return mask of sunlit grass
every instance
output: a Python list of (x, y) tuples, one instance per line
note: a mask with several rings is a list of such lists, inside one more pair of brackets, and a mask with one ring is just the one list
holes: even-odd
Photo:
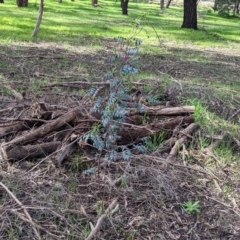
[[(157, 43), (157, 38), (174, 41), (178, 44), (186, 44), (191, 43), (204, 46), (223, 46), (228, 47), (227, 43), (232, 41), (236, 42), (240, 42), (239, 24), (240, 22), (239, 18), (224, 18), (220, 17), (215, 13), (209, 13), (207, 7), (200, 10), (205, 13), (203, 18), (198, 20), (199, 31), (185, 29), (181, 29), (183, 11), (182, 7), (177, 7), (173, 6), (162, 13), (159, 9), (159, 5), (154, 4), (129, 2), (129, 16), (122, 16), (119, 1), (104, 0), (99, 2), (99, 7), (93, 8), (90, 2), (86, 0), (70, 2), (63, 1), (62, 5), (55, 1), (46, 0), (42, 24), (38, 36), (39, 40), (50, 41), (65, 41), (74, 43), (77, 39), (81, 39), (85, 36), (112, 37), (117, 35), (128, 36), (132, 28), (132, 23), (134, 19), (141, 18), (144, 29), (139, 35), (146, 43)], [(32, 41), (31, 34), (33, 30), (38, 13), (38, 2), (30, 2), (28, 8), (18, 8), (14, 0), (10, 0), (1, 5), (0, 14), (0, 38), (1, 42), (16, 41)]]

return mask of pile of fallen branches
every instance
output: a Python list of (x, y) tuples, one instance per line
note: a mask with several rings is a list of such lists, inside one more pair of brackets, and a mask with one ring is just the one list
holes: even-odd
[[(1, 144), (0, 152), (4, 160), (13, 160), (15, 161), (27, 159), (35, 159), (41, 157), (47, 157), (51, 156), (55, 163), (59, 165), (78, 148), (84, 149), (85, 146), (89, 147), (91, 143), (83, 141), (83, 136), (92, 129), (93, 124), (101, 124), (101, 116), (91, 111), (91, 107), (79, 106), (71, 108), (64, 107), (56, 105), (51, 105), (41, 102), (37, 102), (31, 105), (31, 118), (2, 118), (0, 126), (0, 136), (3, 140)], [(147, 136), (153, 136), (164, 132), (166, 138), (162, 146), (163, 151), (169, 151), (169, 158), (176, 155), (179, 148), (189, 138), (191, 134), (198, 126), (194, 121), (192, 115), (195, 109), (194, 106), (166, 107), (166, 105), (156, 105), (152, 106), (145, 106), (143, 111), (139, 112), (136, 108), (129, 107), (125, 122), (121, 123), (121, 129), (118, 134), (121, 138), (115, 143), (118, 145), (125, 145), (129, 147), (138, 142), (143, 138)]]

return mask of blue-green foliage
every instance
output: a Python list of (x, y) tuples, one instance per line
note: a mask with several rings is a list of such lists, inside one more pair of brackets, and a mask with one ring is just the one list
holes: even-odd
[[(122, 79), (123, 76), (135, 74), (139, 72), (137, 65), (139, 58), (137, 55), (139, 52), (139, 47), (142, 41), (137, 38), (126, 39), (121, 37), (116, 37), (115, 39), (120, 46), (121, 50), (108, 58), (109, 62), (117, 62), (112, 71), (108, 71), (103, 77), (103, 81), (108, 82), (109, 84), (109, 93), (106, 99), (99, 97), (96, 98), (92, 111), (96, 112), (101, 114), (101, 120), (102, 124), (101, 127), (97, 126), (93, 127), (92, 131), (84, 136), (84, 141), (91, 141), (93, 145), (101, 154), (105, 151), (105, 161), (116, 161), (120, 153), (121, 153), (124, 160), (129, 160), (132, 154), (131, 150), (128, 146), (124, 146), (117, 144), (121, 138), (119, 135), (122, 129), (122, 123), (124, 123), (129, 112), (127, 104), (128, 100), (132, 99), (127, 88)], [(148, 150), (142, 143), (133, 145), (133, 148), (139, 152), (144, 153)], [(138, 103), (132, 105), (137, 108), (140, 112), (144, 111), (144, 107)], [(90, 89), (89, 93), (93, 96), (94, 90)], [(130, 43), (135, 46), (134, 47), (130, 47)], [(152, 99), (156, 102), (156, 99)], [(151, 99), (147, 101), (153, 100)]]
[(146, 98), (147, 100), (150, 104), (154, 104), (155, 105), (160, 103), (160, 102), (157, 98), (157, 96), (148, 95)]
[(93, 86), (88, 90), (87, 95), (87, 96), (91, 97), (95, 92), (96, 91), (96, 87), (94, 86)]
[(141, 143), (134, 145), (134, 147), (138, 152), (142, 153), (146, 153), (147, 151), (147, 150), (146, 146)]
[(127, 64), (123, 65), (123, 66), (121, 70), (121, 73), (124, 74), (134, 74), (138, 73), (138, 69), (128, 64)]

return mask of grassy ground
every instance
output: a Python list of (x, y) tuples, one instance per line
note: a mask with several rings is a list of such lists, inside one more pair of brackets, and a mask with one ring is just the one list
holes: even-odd
[[(94, 175), (83, 175), (81, 171), (93, 166), (91, 155), (76, 154), (69, 159), (62, 168), (55, 168), (50, 158), (39, 164), (34, 161), (23, 161), (12, 163), (0, 161), (0, 179), (22, 203), (30, 214), (34, 223), (32, 225), (20, 207), (6, 191), (0, 188), (0, 196), (1, 222), (0, 239), (37, 239), (32, 227), (37, 227), (42, 239), (85, 239), (91, 231), (91, 226), (96, 224), (98, 218), (116, 197), (118, 202), (114, 213), (105, 220), (95, 239), (240, 239), (240, 198), (239, 173), (240, 167), (239, 126), (240, 120), (239, 115), (233, 115), (240, 107), (240, 44), (239, 18), (223, 18), (212, 12), (210, 7), (204, 6), (198, 9), (205, 15), (199, 21), (199, 31), (180, 29), (183, 12), (181, 6), (173, 6), (163, 12), (159, 12), (159, 5), (142, 3), (130, 3), (129, 16), (121, 16), (119, 1), (101, 1), (96, 8), (91, 7), (90, 1), (71, 1), (60, 3), (46, 0), (43, 20), (38, 37), (34, 39), (30, 37), (38, 13), (37, 2), (30, 2), (29, 8), (17, 8), (14, 0), (1, 4), (0, 15), (0, 85), (1, 109), (13, 108), (9, 111), (0, 111), (1, 121), (5, 118), (29, 117), (30, 106), (35, 100), (70, 107), (80, 104), (87, 91), (84, 86), (62, 85), (60, 84), (77, 81), (100, 81), (104, 73), (113, 67), (106, 61), (110, 54), (117, 49), (112, 37), (119, 36), (128, 37), (132, 30), (132, 24), (136, 18), (141, 19), (142, 31), (136, 36), (143, 40), (140, 64), (140, 73), (130, 79), (143, 83), (143, 91), (156, 90), (156, 94), (167, 96), (168, 100), (180, 104), (195, 105), (195, 120), (202, 126), (196, 133), (189, 144), (179, 151), (178, 157), (171, 162), (167, 171), (160, 164), (166, 160), (166, 154), (159, 153), (153, 145), (154, 152), (141, 156), (134, 156), (130, 162), (113, 163), (101, 169), (100, 179)], [(18, 101), (6, 85), (24, 95), (23, 101)], [(50, 83), (59, 83), (56, 88), (45, 88)]]
[[(183, 13), (182, 9), (174, 6), (161, 13), (157, 4), (147, 4), (130, 2), (129, 7), (129, 16), (123, 16), (118, 1), (101, 1), (98, 8), (93, 8), (86, 0), (73, 2), (64, 2), (60, 4), (55, 1), (46, 1), (41, 30), (38, 37), (42, 40), (58, 42), (77, 43), (87, 35), (94, 37), (114, 37), (117, 35), (128, 36), (131, 26), (132, 21), (137, 18), (144, 18), (143, 24), (146, 31), (139, 35), (148, 43), (156, 43), (156, 31), (160, 38), (164, 40), (170, 39), (178, 43), (186, 43), (190, 42), (198, 45), (215, 47), (220, 46), (228, 47), (226, 42), (237, 42), (240, 40), (239, 25), (239, 18), (229, 18), (227, 19), (219, 17), (216, 13), (212, 13), (210, 7), (204, 7), (199, 10), (204, 14), (199, 19), (199, 28), (210, 31), (202, 31), (194, 32), (178, 28), (181, 26)], [(1, 13), (0, 18), (1, 24), (0, 29), (1, 33), (0, 37), (1, 41), (33, 41), (30, 37), (37, 17), (38, 9), (38, 2), (30, 2), (28, 8), (17, 8), (15, 1), (10, 0), (1, 5)], [(92, 43), (86, 42), (87, 45)], [(211, 36), (207, 35), (211, 32)]]

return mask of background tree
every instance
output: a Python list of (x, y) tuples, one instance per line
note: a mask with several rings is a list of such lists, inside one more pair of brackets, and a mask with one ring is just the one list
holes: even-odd
[(121, 4), (122, 12), (123, 15), (128, 15), (128, 6), (129, 0), (121, 0)]
[(167, 5), (166, 3), (166, 8), (169, 8), (170, 5), (172, 0), (168, 0)]
[(164, 10), (164, 0), (160, 0), (160, 9), (163, 10)]
[(234, 15), (238, 15), (239, 14), (239, 10), (240, 0), (236, 0), (234, 8)]
[(33, 31), (32, 36), (33, 37), (37, 36), (37, 34), (39, 30), (40, 25), (42, 20), (43, 11), (44, 7), (44, 0), (40, 0), (39, 10), (38, 12), (38, 16), (35, 27)]
[(4, 3), (4, 0), (0, 0), (0, 3)]
[(184, 0), (184, 14), (182, 28), (191, 28), (197, 30), (197, 0)]
[(213, 7), (214, 11), (218, 11), (218, 14), (221, 15), (225, 16), (232, 15), (237, 15), (239, 14), (239, 10), (240, 0), (216, 0), (214, 1), (214, 5)]
[(92, 0), (92, 6), (95, 7), (97, 6), (98, 2), (98, 0)]
[(28, 0), (16, 0), (17, 6), (20, 7), (28, 7)]

